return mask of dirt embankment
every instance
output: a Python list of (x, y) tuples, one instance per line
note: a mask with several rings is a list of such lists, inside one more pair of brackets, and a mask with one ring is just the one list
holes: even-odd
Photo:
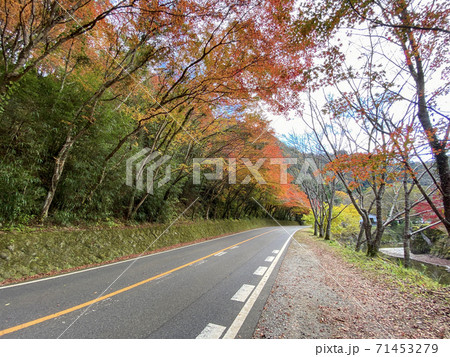
[(323, 242), (311, 237), (305, 230), (297, 233), (289, 248), (263, 312), (254, 335), (255, 338), (450, 338), (450, 288), (401, 290), (397, 285), (367, 274), (357, 267), (345, 261), (337, 251)]

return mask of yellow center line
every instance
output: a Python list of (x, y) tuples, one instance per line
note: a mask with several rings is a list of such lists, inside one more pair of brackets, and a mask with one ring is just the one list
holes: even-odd
[(263, 235), (273, 232), (275, 229), (255, 236), (217, 251), (208, 255), (172, 269), (136, 283), (89, 301), (55, 313), (21, 324), (5, 329), (0, 331), (0, 336), (1, 336), (35, 325), (55, 318), (89, 306), (93, 304), (130, 290), (147, 283), (169, 274), (182, 269), (202, 260), (210, 257), (220, 252), (224, 251), (241, 244), (245, 243)]

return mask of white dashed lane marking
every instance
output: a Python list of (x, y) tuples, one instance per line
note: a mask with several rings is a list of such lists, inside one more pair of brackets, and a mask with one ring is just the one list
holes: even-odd
[(241, 302), (245, 302), (245, 301), (251, 293), (255, 287), (254, 285), (244, 284), (236, 293), (231, 299), (232, 300)]
[(273, 250), (272, 253), (274, 254), (278, 254), (279, 252), (279, 250)]
[[(231, 325), (223, 337), (225, 339), (235, 338), (238, 334), (244, 322), (248, 316), (253, 306), (260, 294), (268, 280), (281, 256), (281, 254), (276, 256), (276, 258), (267, 270), (261, 279), (258, 285), (254, 288), (252, 293)], [(286, 248), (292, 237), (295, 231), (287, 240), (283, 246), (280, 251), (283, 252)]]
[(221, 251), (223, 252), (220, 252), (214, 255), (216, 256), (219, 257), (217, 256), (221, 256), (227, 253), (226, 251)]
[(269, 256), (264, 260), (267, 262), (271, 262), (276, 258), (273, 256)]
[(252, 274), (260, 276), (264, 275), (264, 274), (268, 268), (269, 267), (261, 266), (256, 269), (256, 271)]
[(209, 323), (196, 338), (197, 339), (219, 339), (225, 330), (227, 328), (224, 326), (218, 325), (211, 323)]

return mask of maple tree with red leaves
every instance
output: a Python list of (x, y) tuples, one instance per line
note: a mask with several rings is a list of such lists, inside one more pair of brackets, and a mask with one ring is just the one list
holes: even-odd
[[(46, 219), (58, 190), (74, 148), (98, 128), (105, 103), (110, 101), (133, 117), (135, 125), (121, 132), (103, 155), (102, 171), (93, 176), (97, 179), (89, 185), (89, 193), (79, 201), (83, 204), (90, 202), (116, 166), (117, 155), (123, 155), (127, 145), (155, 130), (157, 140), (152, 145), (152, 150), (158, 150), (180, 142), (201, 147), (210, 133), (196, 138), (199, 125), (217, 129), (221, 119), (219, 113), (222, 107), (239, 107), (263, 99), (276, 110), (286, 110), (293, 102), (292, 91), (303, 88), (302, 73), (311, 65), (309, 49), (314, 43), (293, 41), (294, 2), (226, 1), (183, 1), (160, 3), (142, 0), (72, 2), (68, 1), (34, 1), (25, 2), (6, 0), (0, 10), (2, 54), (0, 63), (2, 108), (6, 108), (9, 100), (19, 88), (23, 78), (37, 74), (58, 81), (61, 94), (76, 82), (87, 94), (74, 110), (59, 120), (66, 125), (64, 138), (60, 140), (54, 158), (53, 172), (43, 180), (48, 189), (40, 215), (41, 221)], [(133, 193), (128, 210), (128, 216), (134, 216), (148, 197), (142, 197), (135, 203)]]
[[(1, 40), (0, 74), (2, 130), (0, 149), (4, 159), (4, 184), (16, 194), (2, 196), (6, 203), (3, 215), (9, 221), (39, 219), (43, 221), (59, 212), (104, 212), (121, 218), (157, 221), (175, 212), (196, 192), (204, 196), (206, 209), (196, 212), (207, 218), (236, 218), (259, 215), (264, 211), (284, 217), (304, 214), (317, 198), (306, 197), (289, 175), (283, 178), (283, 151), (268, 123), (256, 108), (262, 101), (275, 112), (287, 114), (294, 109), (304, 113), (299, 93), (346, 81), (350, 88), (339, 88), (339, 97), (329, 101), (330, 107), (324, 109), (336, 117), (348, 115), (363, 127), (371, 126), (372, 135), (386, 135), (384, 143), (373, 141), (380, 149), (334, 153), (327, 168), (335, 172), (334, 180), (342, 179), (350, 192), (372, 185), (381, 195), (384, 186), (397, 177), (388, 168), (399, 163), (412, 178), (415, 174), (407, 165), (412, 156), (405, 155), (418, 140), (427, 145), (438, 169), (437, 189), (441, 192), (443, 211), (433, 206), (430, 194), (420, 184), (420, 176), (413, 182), (428, 199), (428, 203), (447, 228), (450, 210), (447, 150), (448, 127), (444, 113), (438, 109), (437, 100), (448, 93), (448, 86), (444, 84), (426, 92), (427, 68), (448, 78), (448, 71), (442, 63), (448, 54), (448, 11), (439, 1), (432, 4), (357, 0), (313, 2), (301, 5), (293, 1), (171, 1), (163, 3), (143, 0), (103, 1), (27, 1), (5, 0), (0, 10)], [(402, 48), (398, 69), (411, 91), (395, 93), (394, 80), (387, 80), (390, 74), (373, 65), (375, 47), (368, 48), (363, 70), (346, 68), (345, 56), (331, 40), (343, 27), (358, 29), (366, 24), (369, 37)], [(156, 153), (171, 155), (178, 166), (172, 172), (173, 178), (157, 197), (121, 185), (118, 172), (128, 157), (145, 147)], [(235, 159), (236, 173), (226, 165), (223, 179), (193, 187), (189, 182), (193, 158)], [(411, 121), (398, 123), (390, 114), (395, 104), (408, 99), (415, 111)], [(320, 197), (332, 218), (334, 188)], [(333, 118), (323, 126), (332, 125), (337, 130), (345, 123)], [(266, 184), (259, 185), (252, 168), (259, 170)], [(236, 175), (237, 185), (228, 185), (229, 176)], [(21, 174), (16, 167), (30, 167)], [(341, 139), (359, 140), (347, 137), (344, 130)], [(408, 127), (415, 133), (408, 136)]]
[[(450, 73), (444, 63), (449, 60), (449, 9), (443, 1), (426, 2), (397, 0), (393, 1), (378, 0), (370, 2), (353, 0), (339, 1), (328, 0), (320, 3), (314, 3), (312, 9), (304, 10), (307, 21), (319, 35), (337, 35), (344, 25), (355, 38), (362, 33), (368, 38), (367, 43), (359, 49), (361, 65), (347, 64), (339, 39), (322, 51), (323, 63), (313, 72), (318, 79), (311, 87), (316, 88), (320, 85), (334, 85), (345, 82), (339, 90), (340, 101), (336, 100), (336, 108), (345, 111), (350, 107), (358, 113), (357, 120), (370, 122), (376, 131), (393, 132), (398, 128), (406, 128), (401, 118), (393, 119), (394, 105), (399, 106), (403, 102), (408, 103), (410, 112), (414, 113), (410, 124), (414, 127), (415, 133), (414, 138), (417, 150), (420, 142), (424, 142), (428, 148), (427, 155), (432, 155), (437, 171), (437, 186), (440, 191), (444, 209), (443, 214), (435, 211), (450, 234), (450, 169), (448, 161), (448, 153), (449, 117), (442, 102), (449, 93), (448, 81)], [(386, 106), (390, 102), (390, 110), (384, 118), (372, 114), (378, 111), (380, 107)], [(368, 93), (371, 97), (358, 96), (364, 92)], [(411, 151), (409, 157), (416, 155)]]

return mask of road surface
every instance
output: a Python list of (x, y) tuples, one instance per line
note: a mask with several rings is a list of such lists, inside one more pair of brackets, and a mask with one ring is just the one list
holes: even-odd
[(0, 287), (0, 337), (5, 338), (233, 338), (250, 338), (253, 332), (276, 275), (278, 268), (291, 237), (301, 226), (259, 228), (196, 244), (134, 259), (49, 278), (4, 287)]

